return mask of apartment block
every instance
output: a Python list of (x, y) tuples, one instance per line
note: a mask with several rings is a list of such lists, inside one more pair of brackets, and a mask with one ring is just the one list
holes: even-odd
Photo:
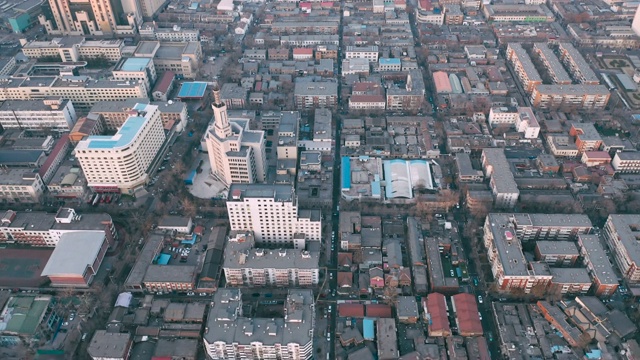
[(295, 249), (268, 249), (256, 247), (255, 241), (252, 234), (247, 232), (232, 232), (225, 248), (224, 255), (223, 269), (228, 286), (261, 287), (265, 286), (286, 287), (306, 287), (317, 285), (319, 281), (319, 252)]
[(242, 298), (240, 289), (219, 289), (214, 295), (211, 308), (207, 317), (206, 331), (203, 337), (206, 354), (212, 359), (234, 359), (238, 358), (249, 359), (269, 358), (290, 359), (311, 359), (313, 355), (313, 341), (315, 326), (315, 305), (312, 290), (290, 289), (284, 304), (285, 317), (249, 318), (244, 316)]
[(577, 242), (582, 260), (586, 267), (593, 281), (593, 291), (596, 296), (611, 296), (617, 289), (619, 285), (619, 280), (607, 255), (597, 235), (579, 235)]
[(349, 110), (385, 110), (386, 106), (386, 98), (382, 95), (353, 95), (349, 97)]
[(22, 52), (28, 57), (33, 59), (37, 59), (53, 57), (59, 57), (64, 62), (75, 62), (93, 59), (100, 57), (104, 57), (109, 61), (115, 63), (121, 59), (124, 46), (124, 41), (119, 39), (105, 40), (87, 40), (82, 36), (65, 36), (52, 39), (51, 41), (33, 41), (23, 44)]
[(560, 59), (567, 67), (574, 78), (576, 82), (587, 85), (596, 85), (600, 84), (600, 80), (584, 58), (576, 48), (570, 42), (560, 42), (558, 48)]
[(304, 81), (296, 81), (294, 91), (295, 104), (298, 109), (308, 109), (318, 107), (334, 108), (337, 104), (337, 99), (338, 95), (337, 90), (337, 83), (329, 81), (310, 82)]
[(555, 21), (555, 16), (546, 5), (534, 5), (512, 4), (488, 4), (483, 6), (483, 11), (487, 21), (496, 22), (551, 22)]
[(531, 94), (536, 87), (537, 86), (542, 84), (542, 80), (529, 55), (520, 43), (509, 43), (506, 52), (507, 59), (512, 65), (526, 93)]
[(39, 23), (44, 26), (48, 34), (55, 35), (89, 35), (100, 36), (127, 35), (131, 36), (136, 34), (136, 21), (137, 15), (132, 12), (124, 13), (121, 1), (112, 1), (86, 0), (82, 1), (62, 0), (49, 0), (49, 4), (50, 12), (46, 15), (39, 15)]
[(640, 172), (640, 152), (617, 152), (612, 160), (611, 164), (615, 171), (619, 173), (636, 173)]
[(458, 178), (460, 182), (479, 182), (483, 181), (484, 177), (483, 172), (479, 170), (474, 169), (470, 158), (469, 154), (463, 153), (456, 153), (455, 158), (456, 162), (456, 166), (458, 170)]
[(640, 215), (634, 214), (610, 214), (603, 228), (604, 237), (616, 263), (624, 279), (630, 284), (636, 284), (640, 283), (640, 250), (637, 245), (638, 238), (640, 238)]
[(481, 160), (485, 176), (490, 178), (490, 185), (494, 199), (494, 205), (499, 208), (513, 208), (518, 201), (519, 191), (508, 162), (504, 153), (504, 149), (500, 148), (485, 148), (482, 153)]
[(110, 216), (106, 213), (78, 215), (73, 208), (60, 208), (56, 214), (40, 212), (19, 212), (7, 210), (0, 221), (0, 242), (23, 245), (47, 247), (55, 247), (63, 234), (77, 232), (95, 231), (104, 233), (111, 246), (117, 238), (117, 231)]
[(549, 268), (552, 278), (548, 291), (553, 294), (572, 295), (586, 295), (592, 285), (592, 280), (587, 269), (583, 268)]
[(569, 135), (575, 137), (575, 143), (578, 150), (581, 154), (588, 151), (596, 151), (600, 149), (602, 145), (602, 139), (595, 127), (592, 123), (582, 123), (572, 122), (570, 130)]
[(555, 267), (571, 267), (575, 265), (578, 260), (580, 254), (575, 243), (571, 241), (537, 241), (536, 243), (535, 252), (536, 260), (544, 262)]
[(87, 185), (95, 191), (102, 192), (121, 192), (131, 194), (146, 184), (149, 179), (149, 167), (165, 141), (165, 134), (157, 105), (139, 104), (133, 107), (136, 114), (132, 114), (114, 136), (93, 135), (81, 140), (75, 148), (75, 155), (78, 160), (87, 179)]
[(369, 62), (378, 62), (379, 58), (379, 50), (378, 46), (365, 46), (361, 47), (353, 46), (347, 46), (345, 53), (345, 59), (354, 59), (361, 58), (369, 60)]
[(322, 237), (321, 226), (321, 215), (319, 210), (302, 210), (298, 208), (297, 198), (291, 185), (277, 184), (232, 184), (229, 189), (229, 197), (227, 201), (227, 207), (231, 230), (238, 231), (252, 231), (258, 244), (274, 245), (281, 244), (292, 245), (297, 249), (304, 248), (305, 240), (321, 241)]
[(573, 84), (571, 78), (552, 50), (546, 44), (542, 43), (534, 43), (533, 49), (546, 68), (548, 73), (552, 80), (554, 84), (565, 85)]
[(600, 85), (594, 85), (574, 84), (572, 85), (539, 85), (535, 87), (531, 93), (530, 100), (533, 107), (543, 109), (551, 109), (563, 107), (572, 108), (578, 108), (586, 110), (601, 110), (605, 108), (610, 98), (610, 93), (606, 86)]
[(413, 70), (409, 70), (406, 79), (405, 86), (403, 87), (396, 86), (388, 88), (386, 92), (387, 106), (387, 110), (402, 111), (416, 111), (421, 108), (425, 100), (425, 86), (421, 71), (418, 68)]

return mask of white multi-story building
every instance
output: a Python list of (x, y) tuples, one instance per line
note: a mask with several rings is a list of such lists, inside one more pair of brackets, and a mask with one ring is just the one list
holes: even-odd
[(39, 15), (39, 23), (44, 26), (48, 34), (81, 35), (134, 35), (136, 31), (136, 15), (132, 13), (122, 14), (122, 2), (119, 0), (49, 0), (50, 15), (53, 17), (48, 20), (45, 15)]
[(28, 77), (12, 77), (0, 79), (0, 101), (9, 100), (43, 100), (51, 97), (68, 99), (72, 101), (76, 110), (88, 110), (96, 101), (115, 101), (136, 98), (146, 98), (148, 89), (143, 82), (103, 80), (97, 80), (82, 76), (32, 76)]
[(238, 289), (219, 289), (215, 294), (208, 314), (206, 327), (208, 331), (203, 335), (204, 346), (208, 356), (212, 359), (285, 359), (308, 360), (313, 358), (313, 342), (315, 323), (315, 306), (312, 290), (290, 289), (284, 304), (284, 318), (248, 318), (243, 316), (242, 292)]
[(184, 29), (177, 25), (174, 25), (173, 28), (157, 28), (154, 23), (145, 23), (139, 28), (139, 32), (142, 38), (164, 41), (176, 42), (199, 41), (199, 29)]
[(63, 62), (74, 62), (96, 58), (104, 56), (109, 62), (116, 62), (121, 59), (124, 46), (124, 41), (119, 39), (87, 41), (84, 37), (78, 36), (67, 36), (63, 37), (55, 38), (50, 41), (33, 41), (24, 43), (22, 51), (26, 57), (38, 59), (45, 57), (52, 57), (59, 56)]
[(131, 194), (137, 189), (147, 183), (149, 177), (148, 170), (150, 165), (165, 141), (165, 135), (158, 107), (153, 105), (141, 104), (134, 106), (136, 114), (129, 117), (114, 136), (90, 136), (79, 142), (75, 149), (75, 154), (87, 179), (87, 185), (97, 191), (117, 191)]
[(266, 178), (266, 155), (264, 130), (250, 130), (248, 120), (241, 119), (229, 120), (226, 105), (221, 101), (220, 92), (216, 89), (214, 93), (214, 102), (212, 106), (214, 113), (213, 123), (206, 132), (206, 142), (211, 168), (211, 174), (227, 186), (233, 183), (250, 183), (264, 182)]
[(45, 189), (45, 185), (38, 172), (28, 171), (32, 169), (18, 168), (5, 168), (0, 174), (0, 203), (40, 203)]
[(484, 148), (481, 159), (484, 172), (486, 177), (490, 177), (490, 185), (494, 199), (494, 205), (499, 208), (513, 208), (518, 201), (519, 191), (512, 172), (511, 172), (509, 164), (504, 153), (504, 149), (500, 148)]
[(349, 97), (349, 109), (356, 110), (385, 110), (386, 106), (386, 98), (382, 95), (353, 95)]
[(345, 55), (345, 59), (355, 59), (362, 58), (367, 59), (371, 62), (378, 62), (379, 56), (379, 50), (378, 46), (367, 46), (363, 47), (349, 46), (346, 47)]
[(147, 89), (151, 89), (151, 84), (155, 83), (157, 79), (157, 74), (152, 58), (134, 57), (132, 58), (126, 58), (119, 61), (112, 73), (113, 79), (120, 81), (143, 81)]
[(319, 210), (299, 210), (297, 200), (292, 185), (276, 184), (232, 184), (229, 190), (229, 197), (227, 201), (227, 207), (231, 230), (238, 231), (252, 231), (258, 243), (264, 243), (268, 245), (285, 244), (293, 244), (295, 248), (300, 249), (304, 248), (305, 240), (321, 241), (321, 214)]
[(617, 152), (614, 157), (611, 163), (612, 166), (615, 171), (621, 173), (636, 173), (640, 172), (640, 152)]
[(317, 285), (319, 281), (319, 252), (310, 250), (272, 249), (256, 248), (252, 233), (247, 232), (231, 232), (225, 250), (223, 268), (228, 286), (239, 286), (260, 287), (265, 286), (288, 287), (305, 287)]
[(610, 214), (603, 228), (605, 240), (624, 279), (631, 284), (636, 284), (640, 283), (640, 249), (637, 242), (640, 237), (640, 215), (636, 214)]
[(67, 132), (71, 130), (77, 120), (77, 116), (72, 102), (68, 100), (56, 99), (47, 99), (42, 101), (30, 101), (8, 100), (0, 103), (0, 124), (5, 129), (36, 130), (50, 129), (56, 131), (62, 131)]

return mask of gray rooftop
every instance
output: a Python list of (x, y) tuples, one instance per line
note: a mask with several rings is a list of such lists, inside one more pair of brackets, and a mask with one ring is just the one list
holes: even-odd
[(597, 235), (579, 235), (578, 239), (578, 243), (583, 250), (582, 252), (585, 257), (585, 261), (591, 264), (592, 271), (594, 275), (598, 279), (601, 284), (618, 284), (619, 280), (607, 255)]
[(621, 160), (640, 160), (640, 152), (634, 151), (627, 151), (623, 152), (617, 152), (615, 156), (619, 158)]
[(528, 276), (529, 272), (527, 266), (527, 262), (523, 253), (520, 241), (516, 236), (516, 232), (511, 222), (508, 214), (502, 214), (492, 213), (488, 215), (487, 220), (490, 224), (490, 228), (492, 235), (494, 245), (498, 253), (499, 258), (504, 270), (504, 274), (509, 276)]
[(509, 43), (508, 46), (511, 50), (512, 49), (520, 64), (527, 76), (530, 81), (537, 81), (542, 82), (542, 78), (540, 76), (531, 59), (526, 51), (520, 43)]
[(0, 111), (41, 111), (62, 112), (64, 107), (69, 103), (69, 100), (64, 99), (59, 106), (59, 110), (52, 110), (51, 106), (45, 105), (44, 101), (39, 101), (31, 100), (27, 101), (15, 100), (5, 100), (0, 103)]
[(294, 91), (295, 96), (337, 96), (337, 82), (325, 81), (313, 82), (303, 81), (296, 81)]
[(463, 153), (456, 153), (455, 157), (456, 163), (460, 176), (474, 176), (479, 174), (479, 171), (474, 169), (471, 162), (470, 155), (462, 152)]
[(148, 268), (161, 248), (164, 240), (164, 236), (157, 234), (153, 234), (148, 237), (143, 248), (125, 282), (125, 285), (130, 286), (143, 284), (142, 283)]
[(291, 185), (281, 184), (232, 184), (229, 189), (229, 194), (228, 201), (241, 201), (245, 198), (271, 198), (275, 201), (293, 201), (294, 191)]
[(106, 241), (104, 232), (94, 231), (84, 231), (80, 232), (63, 233), (41, 274), (42, 276), (57, 275), (71, 275), (69, 274), (84, 276), (87, 267), (92, 266)]
[(182, 227), (186, 227), (192, 219), (190, 217), (186, 217), (173, 215), (164, 215), (158, 223), (158, 228), (167, 228)]
[(495, 182), (498, 193), (515, 193), (519, 192), (512, 172), (504, 152), (504, 148), (483, 148), (483, 154), (486, 158), (488, 163), (492, 168), (492, 173), (490, 177), (501, 180)]
[(157, 343), (154, 354), (157, 357), (167, 357), (178, 358), (195, 359), (198, 351), (198, 340), (194, 339), (166, 339), (160, 338)]
[(534, 43), (534, 49), (537, 50), (547, 65), (549, 73), (558, 81), (563, 82), (567, 81), (572, 82), (570, 77), (554, 53), (546, 44), (542, 43)]
[(230, 83), (224, 83), (220, 91), (220, 95), (222, 99), (246, 99), (247, 94), (247, 90), (243, 87), (236, 84)]
[(592, 141), (602, 140), (601, 139), (600, 135), (595, 127), (593, 123), (585, 123), (573, 122), (570, 124), (581, 132), (579, 136), (581, 140)]
[(130, 333), (111, 333), (104, 330), (97, 330), (92, 338), (87, 350), (88, 354), (93, 358), (126, 358), (129, 349), (130, 341)]
[(255, 341), (267, 346), (297, 344), (301, 346), (306, 346), (312, 342), (313, 338), (314, 300), (312, 290), (289, 289), (285, 304), (286, 318), (248, 318), (242, 316), (242, 308), (241, 293), (239, 289), (224, 289), (217, 290), (214, 296), (207, 320), (207, 326), (209, 330), (203, 337), (206, 345), (216, 343), (249, 345)]
[(396, 311), (398, 318), (407, 317), (419, 317), (418, 309), (418, 305), (415, 296), (398, 296), (396, 306)]
[(530, 222), (531, 226), (538, 227), (568, 227), (591, 228), (592, 224), (588, 216), (583, 214), (514, 214), (518, 225)]
[(579, 70), (582, 76), (585, 80), (590, 82), (593, 81), (599, 82), (599, 79), (595, 73), (590, 67), (584, 58), (580, 53), (571, 43), (565, 42), (560, 42), (559, 45), (560, 51), (564, 50), (570, 59), (574, 62), (576, 66)]
[(562, 284), (591, 284), (592, 281), (586, 268), (550, 268), (550, 272), (553, 277), (552, 282)]
[(607, 87), (603, 85), (586, 85), (582, 84), (560, 85), (551, 85), (544, 84), (536, 86), (536, 91), (543, 95), (573, 95), (580, 96), (584, 95), (595, 96), (605, 96), (610, 94), (610, 93)]
[(608, 229), (609, 225), (610, 224), (615, 232), (614, 236), (617, 236), (618, 240), (615, 242), (620, 244), (626, 251), (629, 259), (636, 264), (640, 264), (640, 243), (637, 238), (640, 238), (640, 215), (636, 214), (610, 214), (607, 222), (605, 235), (610, 237)]
[(571, 241), (537, 241), (536, 245), (539, 251), (543, 255), (573, 255), (578, 256), (579, 252), (577, 247), (575, 243)]
[(313, 128), (314, 133), (313, 136), (314, 141), (318, 141), (329, 140), (333, 137), (331, 129), (332, 129), (331, 122), (332, 124), (332, 115), (330, 110), (325, 108), (315, 109)]
[(196, 273), (196, 266), (182, 265), (154, 265), (152, 264), (148, 266), (143, 282), (147, 283), (154, 282), (171, 282), (192, 283), (195, 281)]
[(399, 356), (397, 341), (397, 331), (395, 321), (394, 319), (381, 318), (376, 321), (377, 328), (377, 332), (376, 336), (378, 352), (378, 359), (397, 359)]
[(223, 267), (241, 269), (247, 268), (262, 269), (266, 268), (281, 269), (318, 269), (320, 256), (319, 252), (313, 251), (286, 249), (264, 249), (254, 248), (253, 241), (246, 241), (240, 242), (229, 240), (224, 251), (224, 258)]

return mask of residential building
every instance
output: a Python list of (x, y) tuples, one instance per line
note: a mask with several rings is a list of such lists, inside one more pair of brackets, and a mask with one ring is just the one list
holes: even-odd
[(531, 59), (526, 51), (520, 43), (509, 43), (506, 52), (506, 56), (514, 68), (516, 74), (526, 93), (531, 94), (536, 87), (542, 84), (542, 80)]
[(396, 308), (396, 312), (399, 323), (416, 324), (419, 318), (419, 314), (418, 305), (414, 296), (399, 296), (397, 299)]
[(334, 108), (337, 104), (337, 83), (330, 81), (318, 81), (314, 82), (304, 81), (296, 81), (294, 91), (295, 104), (298, 109), (308, 109), (318, 107)]
[(477, 305), (475, 295), (468, 293), (461, 293), (452, 296), (451, 301), (455, 317), (459, 335), (464, 337), (483, 336), (484, 334), (481, 322), (479, 316), (478, 306)]
[(133, 98), (146, 98), (148, 90), (143, 82), (124, 82), (112, 80), (97, 80), (84, 76), (77, 77), (59, 76), (31, 76), (29, 77), (12, 77), (0, 79), (0, 100), (42, 100), (53, 97), (67, 99), (72, 102), (76, 110), (88, 110), (96, 101), (115, 101)]
[(166, 139), (157, 105), (138, 104), (134, 107), (135, 113), (129, 117), (115, 135), (111, 136), (94, 135), (81, 140), (75, 148), (75, 155), (80, 163), (89, 187), (100, 192), (121, 192), (131, 194), (149, 181), (149, 167)]
[(224, 257), (223, 269), (228, 286), (261, 287), (265, 286), (286, 287), (307, 287), (317, 285), (319, 281), (319, 252), (301, 249), (268, 249), (256, 247), (253, 235), (247, 232), (232, 232), (224, 251)]
[(533, 51), (537, 54), (539, 59), (541, 60), (545, 67), (554, 84), (565, 85), (572, 84), (572, 79), (562, 65), (559, 60), (554, 53), (553, 50), (548, 47), (547, 44), (541, 43), (535, 43), (533, 47)]
[(386, 106), (386, 98), (382, 95), (351, 95), (349, 98), (349, 110), (385, 110)]
[(579, 343), (582, 333), (579, 329), (568, 322), (567, 317), (558, 306), (552, 305), (546, 301), (538, 301), (536, 305), (546, 320), (561, 334), (563, 339), (566, 340), (569, 345), (573, 347), (580, 347)]
[(541, 261), (546, 263), (550, 266), (559, 267), (573, 267), (578, 260), (580, 254), (576, 245), (573, 241), (536, 241), (535, 256), (537, 261)]
[(575, 143), (578, 150), (579, 154), (589, 151), (598, 151), (602, 145), (602, 139), (599, 134), (595, 127), (593, 123), (584, 123), (572, 122), (570, 130), (569, 135), (575, 137)]
[(577, 295), (584, 295), (588, 292), (592, 285), (592, 281), (586, 268), (555, 268), (551, 267), (549, 270), (552, 276), (552, 279), (548, 291), (552, 294), (559, 294), (566, 295), (564, 294)]
[(422, 73), (418, 68), (413, 70), (409, 70), (406, 79), (406, 83), (404, 87), (394, 86), (388, 88), (386, 93), (387, 105), (387, 110), (400, 111), (418, 111), (422, 106), (425, 100), (425, 87)]
[(640, 172), (640, 152), (634, 152), (617, 152), (614, 157), (611, 163), (614, 170), (618, 173), (636, 173)]
[(458, 178), (460, 182), (479, 182), (483, 181), (484, 177), (483, 172), (479, 170), (474, 169), (469, 154), (465, 153), (456, 153), (455, 158), (458, 171)]
[(512, 4), (501, 3), (499, 4), (483, 4), (483, 12), (486, 19), (491, 22), (551, 22), (555, 21), (555, 16), (546, 5), (534, 5)]
[(101, 265), (109, 246), (106, 236), (103, 232), (89, 231), (77, 231), (79, 232), (66, 233), (62, 234), (52, 254), (42, 272), (42, 276), (46, 276), (50, 279), (52, 287), (78, 288), (88, 288), (91, 284)]
[(490, 110), (488, 120), (490, 125), (494, 127), (509, 125), (513, 125), (518, 133), (523, 133), (525, 139), (534, 139), (538, 137), (540, 130), (540, 126), (534, 113), (530, 107), (519, 107), (515, 108), (505, 107), (492, 107)]
[(77, 119), (77, 116), (72, 102), (68, 100), (58, 99), (48, 99), (41, 101), (31, 101), (7, 100), (0, 103), (0, 125), (5, 129), (36, 130), (43, 130), (62, 131), (67, 132), (72, 129)]
[(600, 241), (598, 235), (579, 235), (577, 244), (580, 249), (580, 254), (593, 281), (593, 291), (596, 296), (603, 296), (605, 297), (613, 295), (619, 286), (619, 280), (607, 255)]
[(381, 318), (376, 320), (376, 338), (378, 354), (377, 358), (380, 360), (393, 360), (399, 358), (399, 352), (397, 342), (397, 329), (394, 319)]
[(513, 208), (518, 201), (519, 191), (508, 162), (504, 153), (504, 149), (500, 148), (485, 148), (482, 153), (481, 160), (485, 176), (490, 178), (490, 185), (494, 199), (494, 205), (499, 208)]
[(560, 60), (565, 64), (577, 83), (588, 85), (600, 85), (600, 80), (584, 58), (576, 48), (570, 42), (560, 42), (558, 48)]
[(30, 58), (35, 59), (58, 57), (64, 62), (73, 62), (84, 61), (103, 57), (110, 62), (115, 63), (121, 59), (124, 46), (124, 41), (119, 39), (103, 40), (87, 40), (82, 36), (66, 36), (54, 38), (50, 41), (33, 41), (23, 44), (22, 51), (24, 55)]
[(428, 326), (428, 335), (431, 337), (446, 337), (451, 336), (452, 333), (450, 327), (448, 315), (448, 309), (446, 299), (444, 295), (439, 293), (431, 293), (424, 297), (423, 298), (423, 312), (425, 320)]
[(240, 119), (229, 120), (226, 104), (222, 102), (219, 90), (215, 89), (212, 107), (214, 111), (213, 125), (206, 132), (206, 143), (212, 175), (229, 187), (233, 183), (246, 183), (251, 184), (266, 181), (266, 155), (264, 131), (258, 130), (250, 130), (249, 121)]
[(611, 162), (611, 157), (608, 152), (604, 151), (586, 151), (582, 153), (581, 162), (588, 167), (594, 167), (598, 166), (607, 165)]
[(197, 75), (199, 69), (203, 59), (201, 43), (196, 41), (182, 42), (140, 41), (134, 52), (134, 57), (152, 58), (155, 69), (158, 73), (169, 71), (174, 72), (179, 78), (194, 79)]
[(636, 246), (640, 232), (640, 215), (632, 214), (610, 214), (603, 228), (604, 237), (616, 263), (624, 279), (630, 284), (636, 284), (640, 283), (640, 249)]
[(539, 85), (535, 87), (531, 93), (530, 101), (533, 107), (543, 109), (551, 109), (563, 107), (574, 108), (578, 108), (586, 110), (601, 110), (605, 108), (610, 98), (610, 93), (606, 86), (602, 85), (594, 85), (574, 84), (572, 85)]
[(312, 60), (315, 57), (313, 56), (314, 52), (312, 48), (294, 48), (293, 51), (293, 60), (300, 61)]
[(381, 72), (396, 72), (401, 71), (401, 60), (398, 58), (380, 58), (378, 62), (378, 71)]
[(97, 214), (88, 214), (78, 215), (72, 208), (62, 208), (54, 215), (42, 212), (18, 212), (7, 210), (0, 221), (0, 242), (23, 245), (51, 247), (55, 247), (63, 234), (68, 233), (92, 231), (103, 233), (111, 247), (117, 238), (117, 233), (111, 217), (107, 213)]
[(459, 4), (446, 4), (444, 6), (445, 20), (445, 24), (450, 25), (463, 25), (464, 19), (464, 14)]
[(377, 62), (379, 57), (379, 50), (378, 46), (372, 45), (374, 46), (365, 46), (361, 47), (353, 46), (347, 46), (345, 53), (345, 59), (350, 59), (363, 58), (369, 60), (369, 62)]
[(237, 358), (254, 359), (268, 358), (311, 359), (313, 355), (313, 341), (315, 326), (315, 309), (313, 293), (309, 290), (290, 289), (284, 304), (285, 317), (249, 318), (244, 316), (242, 297), (239, 289), (219, 289), (214, 295), (211, 307), (208, 314), (206, 327), (208, 330), (203, 336), (205, 351), (210, 359), (233, 359)]
[(349, 75), (353, 75), (368, 76), (370, 72), (370, 62), (365, 58), (355, 58), (351, 59), (344, 59), (342, 62), (342, 70), (341, 75), (344, 76)]
[(87, 348), (87, 352), (93, 360), (127, 360), (129, 357), (133, 343), (129, 333), (110, 332), (105, 330), (97, 330), (94, 334)]
[(153, 22), (145, 22), (140, 26), (138, 30), (142, 38), (162, 41), (177, 42), (200, 41), (200, 31), (197, 29), (185, 29), (178, 25), (168, 28), (157, 27)]
[(319, 210), (302, 210), (298, 208), (297, 198), (291, 185), (277, 184), (232, 184), (229, 189), (229, 196), (227, 200), (227, 207), (231, 230), (240, 231), (252, 231), (258, 243), (265, 243), (269, 245), (282, 244), (294, 244), (295, 248), (303, 249), (305, 240), (321, 241), (321, 215)]

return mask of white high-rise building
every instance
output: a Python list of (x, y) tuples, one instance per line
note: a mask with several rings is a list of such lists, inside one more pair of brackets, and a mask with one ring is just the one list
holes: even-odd
[(242, 119), (229, 120), (225, 103), (221, 101), (220, 93), (217, 88), (214, 92), (214, 102), (212, 106), (214, 113), (214, 124), (207, 130), (206, 141), (212, 175), (228, 186), (234, 183), (250, 183), (264, 182), (266, 178), (266, 156), (264, 131), (256, 130), (250, 130), (248, 120)]
[(132, 109), (136, 114), (129, 117), (114, 136), (90, 136), (80, 141), (75, 149), (75, 154), (81, 166), (87, 180), (87, 185), (96, 191), (132, 193), (148, 181), (148, 168), (165, 141), (165, 135), (158, 107), (154, 105), (138, 104)]
[(636, 35), (640, 36), (640, 6), (638, 6), (632, 22), (632, 29)]
[(257, 242), (269, 245), (288, 244), (293, 244), (294, 248), (303, 249), (305, 240), (321, 241), (321, 214), (319, 210), (299, 210), (292, 185), (276, 184), (234, 184), (230, 187), (227, 208), (232, 231), (252, 231)]

